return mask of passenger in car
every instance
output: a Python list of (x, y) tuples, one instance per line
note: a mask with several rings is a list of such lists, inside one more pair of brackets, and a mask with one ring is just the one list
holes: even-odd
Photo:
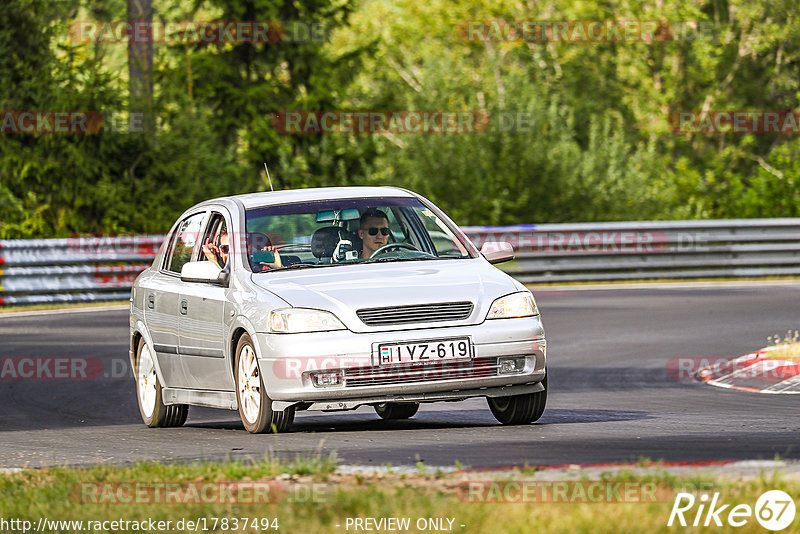
[(362, 215), (360, 219), (360, 228), (358, 231), (358, 235), (363, 243), (360, 259), (369, 259), (376, 250), (388, 243), (389, 227), (389, 219), (385, 212), (376, 208), (368, 208)]
[[(247, 235), (248, 253), (252, 260), (251, 264), (255, 272), (284, 267), (279, 253), (273, 245), (270, 238), (266, 234), (258, 232), (252, 232)], [(256, 256), (254, 253), (259, 251), (266, 252), (271, 252), (275, 255), (273, 262), (256, 261)]]
[(213, 261), (221, 269), (223, 269), (227, 263), (229, 252), (229, 238), (226, 230), (224, 230), (214, 238), (214, 242), (207, 238), (202, 247), (202, 251), (208, 261)]

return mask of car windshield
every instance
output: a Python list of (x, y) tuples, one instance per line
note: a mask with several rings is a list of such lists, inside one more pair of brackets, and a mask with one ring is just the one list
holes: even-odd
[(470, 254), (466, 246), (450, 227), (431, 210), (417, 199), (387, 197), (338, 200), (289, 204), (250, 209), (246, 211), (247, 252), (251, 267), (254, 272), (282, 269), (339, 265), (356, 263), (470, 258)]

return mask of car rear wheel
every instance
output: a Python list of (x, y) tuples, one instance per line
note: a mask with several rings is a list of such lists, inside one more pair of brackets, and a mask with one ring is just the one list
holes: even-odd
[(292, 406), (283, 411), (276, 411), (272, 409), (272, 401), (267, 395), (259, 368), (255, 351), (249, 335), (243, 334), (237, 345), (235, 371), (237, 400), (239, 413), (245, 428), (248, 432), (256, 434), (268, 432), (286, 432), (294, 420), (295, 411)]
[(388, 420), (408, 419), (416, 414), (419, 408), (419, 403), (383, 403), (375, 405), (375, 409), (378, 415), (382, 418)]
[(544, 412), (547, 398), (547, 376), (541, 381), (545, 388), (544, 391), (528, 394), (504, 397), (487, 398), (490, 409), (497, 420), (504, 425), (513, 425), (528, 424), (538, 420)]
[(158, 378), (152, 353), (146, 342), (141, 341), (137, 350), (136, 367), (137, 398), (140, 412), (144, 423), (149, 427), (176, 427), (184, 424), (188, 415), (188, 405), (164, 405), (162, 395), (162, 387)]

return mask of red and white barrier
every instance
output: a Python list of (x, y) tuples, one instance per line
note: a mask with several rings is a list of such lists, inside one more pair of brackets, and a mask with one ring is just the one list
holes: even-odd
[(770, 353), (774, 351), (776, 347), (767, 348), (710, 366), (698, 371), (696, 375), (698, 379), (710, 385), (719, 387), (764, 393), (800, 394), (800, 364), (790, 361), (770, 358)]

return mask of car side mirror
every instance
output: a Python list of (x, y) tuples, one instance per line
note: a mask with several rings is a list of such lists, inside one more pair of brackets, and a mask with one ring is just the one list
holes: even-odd
[(207, 261), (195, 261), (184, 264), (181, 270), (181, 280), (185, 282), (210, 283), (218, 285), (227, 285), (228, 275), (228, 271), (221, 269), (215, 262)]
[(506, 242), (484, 242), (481, 248), (481, 253), (489, 263), (496, 264), (512, 260), (515, 258), (512, 245)]

